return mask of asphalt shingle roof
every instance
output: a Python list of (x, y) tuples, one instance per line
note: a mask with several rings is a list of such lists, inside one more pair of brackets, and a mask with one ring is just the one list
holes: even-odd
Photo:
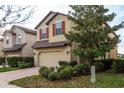
[(43, 40), (45, 41), (38, 41), (33, 44), (32, 48), (36, 49), (45, 48), (58, 47), (65, 46), (70, 43), (67, 41), (63, 41), (51, 43), (48, 42), (48, 40)]
[(17, 44), (10, 48), (5, 48), (1, 51), (7, 52), (18, 51), (19, 51), (28, 43), (24, 43), (22, 44)]

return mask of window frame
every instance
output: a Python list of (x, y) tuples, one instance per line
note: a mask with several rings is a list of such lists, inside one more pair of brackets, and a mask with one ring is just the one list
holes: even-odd
[[(47, 36), (47, 28), (49, 27), (44, 27), (46, 28), (41, 29), (41, 40), (47, 40), (48, 39)], [(45, 38), (42, 37), (44, 37), (43, 34), (45, 34)], [(44, 31), (45, 31), (45, 32), (44, 33)], [(48, 33), (49, 35), (49, 32)]]
[[(62, 21), (59, 21), (55, 23), (55, 35), (63, 35), (62, 34)], [(57, 24), (60, 23), (61, 23), (61, 28), (57, 28)], [(57, 34), (57, 29), (61, 29), (61, 34), (59, 31), (59, 34)]]

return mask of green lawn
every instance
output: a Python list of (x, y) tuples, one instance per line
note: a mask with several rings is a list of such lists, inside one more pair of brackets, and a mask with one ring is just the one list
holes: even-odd
[(40, 77), (39, 75), (29, 76), (31, 77), (26, 77), (21, 79), (15, 80), (10, 82), (10, 84), (12, 84), (23, 87), (32, 88), (85, 88), (83, 87), (90, 88), (88, 87), (93, 88), (93, 87), (104, 88), (120, 88), (124, 87), (124, 74), (117, 74), (113, 73), (110, 71), (105, 71), (107, 72), (97, 73), (97, 82), (94, 84), (93, 84), (89, 82), (90, 80), (90, 76), (86, 76), (74, 77), (70, 80), (54, 81), (50, 81)]
[(0, 71), (0, 73), (9, 71), (18, 70), (20, 68), (8, 67), (2, 68), (1, 66)]

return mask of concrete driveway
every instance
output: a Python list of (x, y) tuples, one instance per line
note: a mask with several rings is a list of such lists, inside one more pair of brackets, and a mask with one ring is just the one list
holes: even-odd
[(14, 80), (29, 76), (38, 74), (39, 67), (38, 69), (38, 67), (34, 67), (32, 68), (24, 69), (20, 70), (12, 71), (0, 73), (0, 88), (19, 88), (19, 87), (12, 85), (8, 84), (8, 82)]

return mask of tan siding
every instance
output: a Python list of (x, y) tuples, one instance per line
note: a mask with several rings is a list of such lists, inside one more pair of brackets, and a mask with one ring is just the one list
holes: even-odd
[(59, 15), (55, 17), (49, 24), (49, 30), (50, 28), (49, 37), (49, 42), (55, 42), (62, 41), (66, 41), (66, 39), (63, 34), (61, 35), (57, 35), (53, 36), (53, 34), (51, 33), (53, 33), (52, 29), (52, 25), (58, 22), (66, 21), (65, 22), (65, 31), (66, 33), (70, 31), (72, 22), (70, 22), (67, 18), (67, 16), (65, 16)]
[(0, 57), (3, 57), (4, 55), (2, 51), (3, 47), (3, 41), (0, 40)]
[(25, 34), (25, 39), (27, 43), (26, 46), (23, 47), (22, 52), (22, 56), (33, 56), (33, 51), (32, 46), (36, 40), (36, 35), (30, 34)]

